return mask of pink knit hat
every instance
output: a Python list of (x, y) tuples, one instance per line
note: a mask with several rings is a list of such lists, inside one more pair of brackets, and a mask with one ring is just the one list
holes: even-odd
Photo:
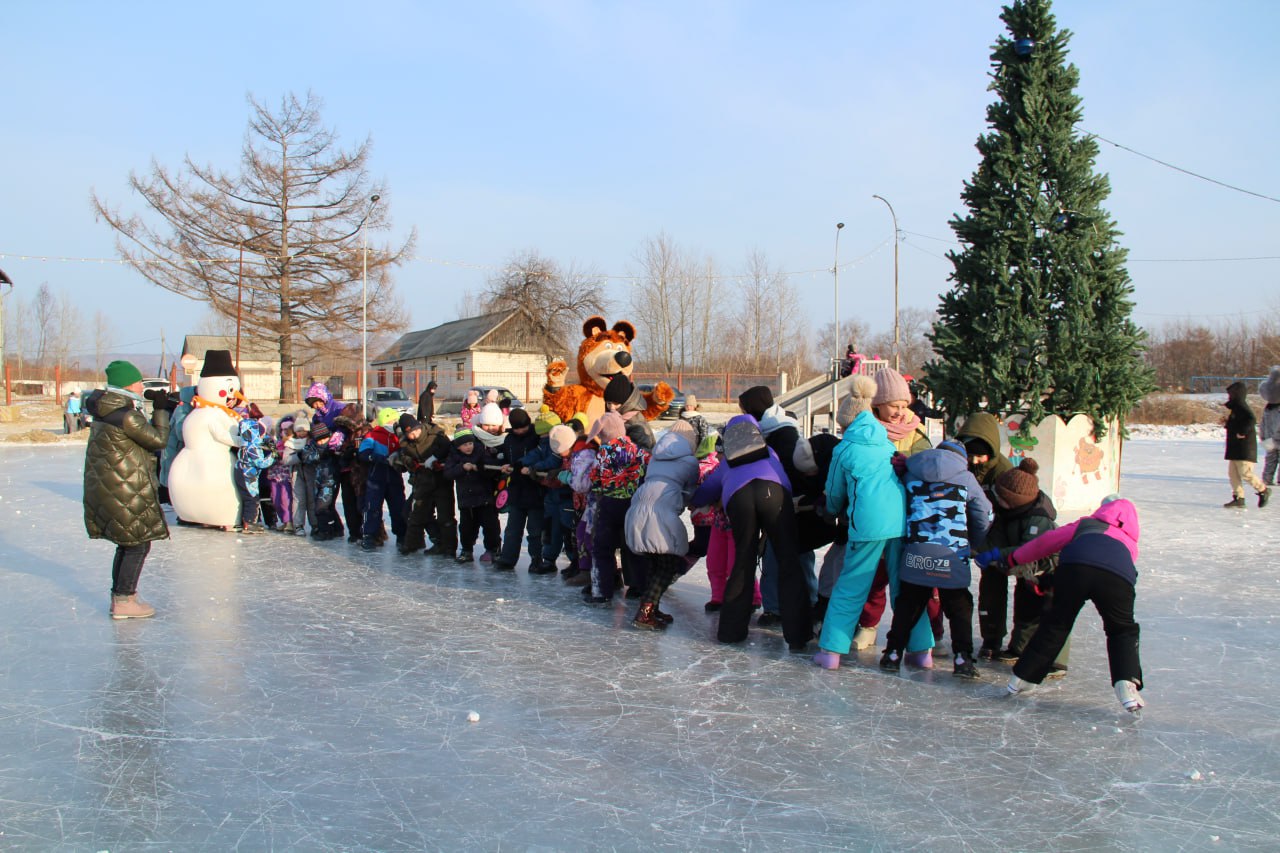
[(897, 371), (891, 368), (885, 368), (875, 373), (875, 380), (877, 389), (872, 401), (873, 406), (895, 401), (909, 402), (911, 398), (909, 387), (904, 377)]
[(620, 437), (625, 434), (625, 423), (622, 417), (613, 412), (608, 412), (601, 415), (594, 423), (588, 435), (589, 438), (595, 438), (602, 444), (606, 443)]

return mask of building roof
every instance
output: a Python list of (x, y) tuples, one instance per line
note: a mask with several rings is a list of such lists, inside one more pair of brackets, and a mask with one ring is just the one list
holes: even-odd
[(384, 352), (369, 362), (374, 365), (445, 355), (471, 350), (496, 329), (521, 309), (509, 309), (502, 311), (451, 321), (429, 329), (406, 333)]
[[(258, 337), (242, 336), (240, 344), (240, 361), (269, 362), (278, 365), (280, 357), (278, 342)], [(190, 353), (203, 360), (208, 350), (229, 350), (234, 357), (236, 349), (236, 340), (234, 336), (207, 335), (188, 335), (184, 338), (182, 354)]]

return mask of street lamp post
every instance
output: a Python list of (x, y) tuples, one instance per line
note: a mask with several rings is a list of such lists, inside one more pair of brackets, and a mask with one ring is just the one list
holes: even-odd
[(873, 194), (872, 198), (881, 200), (889, 208), (894, 226), (894, 346), (895, 370), (901, 370), (900, 357), (899, 293), (899, 231), (895, 213), (891, 204), (884, 198), (877, 194)]
[(838, 276), (838, 253), (840, 233), (844, 226), (844, 222), (838, 222), (836, 226), (835, 249), (833, 268), (834, 314), (834, 349), (832, 365), (833, 378), (838, 378), (839, 374), (840, 352), (840, 345), (841, 337), (840, 332), (839, 309)]
[(362, 411), (367, 407), (366, 399), (368, 387), (367, 335), (368, 331), (367, 311), (367, 233), (365, 228), (368, 217), (372, 214), (373, 208), (381, 198), (378, 194), (373, 194), (370, 199), (369, 210), (360, 225), (361, 233), (362, 268), (362, 366), (359, 391), (360, 401), (359, 405)]
[(3, 316), (4, 294), (2, 289), (4, 285), (8, 285), (11, 293), (14, 285), (12, 281), (4, 271), (0, 269), (0, 381), (5, 381), (5, 403), (7, 406), (10, 402), (10, 391), (7, 379), (5, 375), (4, 356), (4, 323)]

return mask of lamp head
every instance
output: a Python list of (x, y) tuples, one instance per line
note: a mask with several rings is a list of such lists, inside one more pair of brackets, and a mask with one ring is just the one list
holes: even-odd
[(380, 199), (380, 195), (376, 194), (371, 196), (370, 201), (371, 203), (376, 204)]
[(843, 222), (838, 222), (836, 225), (837, 230), (841, 229), (845, 226)]

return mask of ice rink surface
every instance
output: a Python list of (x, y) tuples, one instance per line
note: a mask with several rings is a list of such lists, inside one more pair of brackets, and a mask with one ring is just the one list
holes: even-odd
[(883, 675), (871, 650), (829, 673), (788, 652), (780, 634), (755, 628), (744, 646), (717, 645), (701, 565), (673, 587), (664, 603), (676, 622), (664, 635), (631, 630), (632, 601), (607, 610), (588, 607), (556, 577), (500, 574), (482, 566), (270, 534), (254, 537), (181, 528), (151, 550), (139, 591), (160, 610), (152, 620), (113, 622), (107, 615), (112, 545), (85, 539), (80, 506), (83, 447), (0, 447), (0, 639), (0, 850), (1027, 850), (1275, 850), (1280, 843), (1280, 682), (1272, 665), (1280, 638), (1280, 501), (1264, 510), (1223, 511), (1229, 493), (1220, 441), (1129, 441), (1122, 492), (1138, 504), (1143, 530), (1137, 605), (1148, 705), (1141, 722), (1122, 711), (1108, 683), (1099, 619), (1086, 609), (1075, 630), (1070, 675), (1025, 698), (1004, 696), (1007, 667), (987, 663), (977, 684), (954, 679), (944, 655), (936, 671)]

